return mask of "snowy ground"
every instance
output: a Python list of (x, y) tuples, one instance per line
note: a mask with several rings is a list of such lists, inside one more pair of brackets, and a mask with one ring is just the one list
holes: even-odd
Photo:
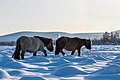
[(120, 80), (120, 45), (98, 45), (94, 46), (93, 44), (92, 49), (91, 51), (90, 51), (83, 47), (81, 51), (82, 54), (81, 57), (77, 57), (77, 53), (76, 52), (74, 56), (70, 56), (70, 52), (64, 50), (67, 54), (67, 55), (63, 57), (62, 55), (56, 56), (55, 57), (54, 52), (48, 52), (47, 51), (48, 55), (47, 57), (44, 57), (42, 52), (38, 52), (37, 54), (38, 54), (37, 56), (33, 57), (31, 53), (26, 53), (25, 55), (25, 59), (23, 60), (15, 60), (12, 58), (11, 57), (14, 51), (15, 47), (5, 46), (1, 46), (0, 49), (0, 79), (5, 80), (62, 80), (60, 79), (65, 80)]

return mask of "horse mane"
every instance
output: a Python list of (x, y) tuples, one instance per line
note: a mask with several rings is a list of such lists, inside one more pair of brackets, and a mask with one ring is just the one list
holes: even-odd
[(34, 36), (35, 38), (39, 38), (45, 45), (46, 46), (53, 40), (51, 38), (47, 38), (38, 36)]
[(86, 39), (84, 39), (78, 38), (85, 44)]
[[(73, 37), (73, 39), (75, 39), (81, 42), (83, 42), (84, 45), (86, 40), (87, 39), (83, 39), (78, 37)], [(69, 40), (69, 37), (64, 37), (67, 39), (68, 38)]]
[(82, 39), (82, 38), (74, 37), (77, 39), (79, 39), (80, 43), (82, 42), (84, 46), (86, 43), (86, 39)]

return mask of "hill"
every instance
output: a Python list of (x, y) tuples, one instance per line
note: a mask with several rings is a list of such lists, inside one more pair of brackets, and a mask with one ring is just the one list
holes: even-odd
[(26, 31), (22, 32), (18, 32), (5, 35), (1, 36), (0, 37), (0, 42), (5, 41), (16, 41), (18, 37), (19, 38), (21, 36), (30, 36), (31, 37), (36, 35), (37, 36), (47, 37), (51, 38), (55, 40), (59, 37), (62, 36), (75, 37), (85, 38), (96, 39), (100, 39), (102, 37), (103, 33), (73, 33), (73, 34), (62, 32), (33, 32)]

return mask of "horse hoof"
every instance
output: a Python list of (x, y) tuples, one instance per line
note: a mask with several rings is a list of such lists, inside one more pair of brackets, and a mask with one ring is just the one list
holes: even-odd
[(21, 59), (19, 58), (13, 58), (19, 60)]
[(47, 57), (47, 55), (44, 56)]

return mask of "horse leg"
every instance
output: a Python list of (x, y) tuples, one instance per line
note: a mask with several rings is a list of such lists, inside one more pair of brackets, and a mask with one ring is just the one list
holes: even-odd
[(58, 55), (60, 51), (59, 47), (57, 46), (56, 45), (55, 54), (56, 55)]
[(42, 47), (38, 50), (43, 52), (46, 57), (47, 55), (46, 50)]
[(15, 53), (11, 56), (15, 59), (20, 59), (20, 52), (16, 53)]
[(80, 49), (78, 49), (78, 56), (80, 56)]
[(73, 55), (75, 51), (76, 50), (72, 51), (71, 55)]
[(62, 50), (61, 52), (63, 55), (64, 57), (65, 54)]
[(36, 53), (38, 52), (33, 52), (33, 56), (36, 56)]
[(21, 58), (24, 59), (24, 57), (25, 51), (22, 50), (21, 54)]
[(58, 55), (60, 51), (59, 50), (55, 50), (55, 55)]
[(43, 51), (46, 58), (47, 55), (46, 50)]

